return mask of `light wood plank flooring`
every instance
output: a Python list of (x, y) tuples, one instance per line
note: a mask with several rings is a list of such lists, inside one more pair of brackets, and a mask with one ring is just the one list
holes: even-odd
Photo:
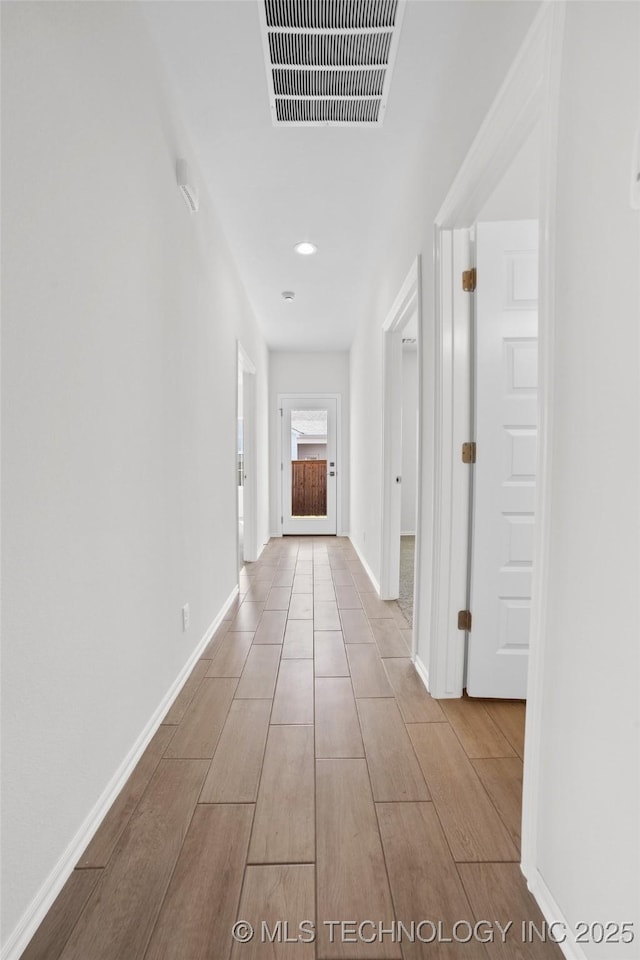
[[(417, 960), (545, 960), (562, 956), (554, 943), (525, 945), (519, 940), (522, 920), (542, 920), (518, 869), (525, 704), (468, 700), (435, 702), (425, 690), (409, 658), (410, 630), (397, 604), (380, 601), (348, 539), (308, 537), (271, 540), (257, 563), (245, 566), (240, 576), (240, 593), (23, 956), (23, 960), (280, 960), (343, 958)], [(513, 925), (505, 943), (451, 937), (455, 923), (472, 925), (487, 919)], [(252, 925), (255, 934), (246, 944), (232, 938), (232, 926), (241, 919)]]

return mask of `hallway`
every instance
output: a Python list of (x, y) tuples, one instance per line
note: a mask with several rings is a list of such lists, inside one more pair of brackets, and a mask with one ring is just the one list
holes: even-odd
[[(554, 943), (521, 944), (522, 921), (543, 921), (525, 886), (518, 863), (524, 704), (432, 700), (409, 660), (410, 632), (396, 604), (380, 601), (347, 538), (285, 538), (269, 542), (259, 562), (242, 569), (240, 593), (26, 952), (22, 960), (182, 960), (266, 957), (453, 958), (549, 958), (561, 955)], [(303, 920), (315, 923), (317, 943), (261, 943), (263, 920), (276, 938), (295, 937)], [(394, 920), (419, 924), (424, 943), (376, 933), (378, 923), (388, 931)], [(249, 944), (232, 943), (231, 928), (238, 919), (250, 922), (256, 934)], [(357, 944), (353, 925), (335, 925), (332, 944), (329, 921), (368, 921)], [(504, 944), (496, 924), (508, 925)], [(474, 923), (489, 920), (470, 937)]]
[[(2, 0), (2, 822), (0, 960), (107, 960), (335, 956), (539, 960), (559, 953), (554, 943), (517, 943), (522, 916), (561, 925), (565, 960), (638, 960), (640, 883), (638, 631), (627, 610), (640, 582), (639, 332), (640, 192), (640, 3), (375, 0), (232, 0), (65, 3)], [(300, 396), (336, 405), (335, 456), (327, 456), (333, 540), (281, 538), (319, 530), (288, 524), (286, 402)], [(500, 295), (491, 324), (502, 373), (479, 377), (478, 324), (493, 285), (481, 259), (485, 226), (538, 220), (537, 240), (501, 248)], [(235, 920), (276, 921), (316, 920), (317, 942), (232, 944)], [(442, 934), (414, 943), (337, 930), (330, 944), (328, 920), (391, 924), (443, 921)], [(414, 646), (396, 598), (396, 557), (401, 533), (416, 534)], [(506, 942), (445, 942), (453, 922), (514, 922)], [(479, 480), (493, 464), (502, 515), (481, 549)], [(416, 395), (397, 422), (396, 360), (414, 338)], [(484, 635), (488, 664), (518, 672), (520, 686), (474, 686), (474, 664)], [(257, 562), (238, 571), (238, 422), (242, 418), (244, 558)], [(492, 383), (500, 432), (482, 437), (480, 383)], [(524, 703), (460, 699), (464, 687), (482, 696), (527, 697), (527, 750), (523, 751)], [(523, 334), (516, 313), (538, 313), (537, 330)], [(394, 521), (402, 487), (416, 514)], [(609, 923), (616, 942), (597, 940)]]

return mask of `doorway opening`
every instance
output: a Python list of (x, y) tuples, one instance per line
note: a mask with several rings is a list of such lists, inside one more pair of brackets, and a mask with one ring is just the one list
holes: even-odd
[(397, 602), (409, 625), (413, 628), (413, 611), (415, 583), (418, 453), (418, 374), (417, 311), (402, 332), (401, 413), (401, 511), (400, 536), (399, 588)]
[(245, 475), (244, 452), (244, 423), (243, 400), (243, 387), (244, 375), (242, 366), (239, 362), (238, 367), (237, 390), (237, 448), (237, 468), (236, 472), (237, 496), (237, 538), (238, 572), (242, 568), (244, 561), (244, 493)]
[(448, 546), (447, 623), (450, 666), (449, 681), (472, 697), (526, 699), (535, 521), (538, 400), (538, 214), (540, 201), (538, 171), (541, 145), (538, 128), (535, 124), (469, 227), (456, 227), (443, 236), (443, 283), (450, 289), (448, 305), (452, 351), (449, 370), (451, 395), (450, 536)]
[(239, 571), (245, 562), (254, 562), (258, 557), (256, 516), (257, 512), (256, 455), (256, 429), (255, 391), (256, 368), (239, 341), (237, 347), (235, 462), (237, 553), (237, 567)]
[(419, 598), (418, 583), (420, 514), (421, 412), (422, 372), (421, 355), (420, 261), (417, 257), (383, 325), (383, 450), (381, 560), (380, 595), (384, 600), (395, 599), (413, 629), (413, 653), (416, 646)]

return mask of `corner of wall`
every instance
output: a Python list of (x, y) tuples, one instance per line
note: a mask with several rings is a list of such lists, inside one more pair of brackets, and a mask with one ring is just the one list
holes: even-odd
[(380, 594), (380, 585), (378, 580), (374, 574), (366, 559), (360, 546), (351, 534), (348, 534), (349, 538), (354, 548), (359, 559), (363, 566), (377, 593)]

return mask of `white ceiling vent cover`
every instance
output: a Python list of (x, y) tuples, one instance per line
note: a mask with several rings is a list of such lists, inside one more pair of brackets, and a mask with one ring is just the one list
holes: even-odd
[(378, 125), (383, 123), (404, 8), (405, 0), (262, 0), (259, 4), (272, 120), (275, 126), (345, 126)]

